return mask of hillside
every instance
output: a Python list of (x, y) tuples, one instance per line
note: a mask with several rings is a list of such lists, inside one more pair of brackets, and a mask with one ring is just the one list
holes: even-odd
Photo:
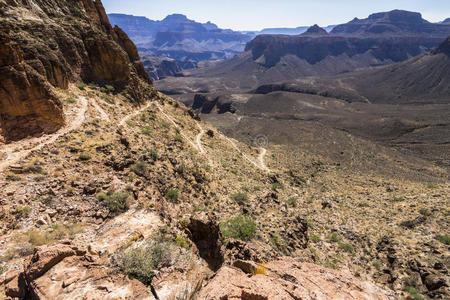
[[(259, 106), (256, 100), (241, 109), (246, 115), (221, 114), (218, 124), (222, 131), (201, 120), (201, 116), (178, 101), (155, 91), (133, 43), (119, 27), (110, 25), (100, 0), (55, 1), (37, 0), (27, 2), (0, 0), (1, 55), (2, 96), (1, 108), (3, 138), (0, 147), (0, 299), (297, 299), (389, 299), (424, 295), (445, 299), (448, 295), (447, 257), (449, 224), (446, 211), (449, 192), (448, 170), (431, 162), (311, 120), (289, 120), (280, 115), (265, 119), (259, 115), (252, 116), (252, 110)], [(335, 111), (343, 104), (320, 97), (320, 105)], [(280, 143), (288, 137), (281, 128), (289, 128), (296, 132), (294, 143)], [(317, 110), (317, 104), (304, 101), (304, 107)], [(233, 95), (244, 104), (248, 95)]]

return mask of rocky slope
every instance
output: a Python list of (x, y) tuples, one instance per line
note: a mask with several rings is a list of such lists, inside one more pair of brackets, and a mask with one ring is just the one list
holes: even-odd
[[(0, 298), (49, 299), (207, 299), (218, 296), (251, 299), (271, 299), (275, 293), (286, 298), (363, 299), (428, 295), (443, 298), (448, 295), (447, 237), (448, 225), (445, 208), (449, 189), (444, 170), (426, 162), (337, 130), (329, 130), (310, 123), (297, 132), (302, 149), (292, 149), (270, 142), (263, 136), (250, 134), (253, 143), (244, 144), (226, 136), (215, 128), (201, 121), (197, 114), (177, 101), (153, 91), (146, 76), (138, 77), (137, 61), (128, 61), (130, 76), (125, 82), (105, 79), (86, 85), (73, 83), (89, 74), (107, 72), (109, 61), (105, 58), (93, 64), (87, 55), (84, 69), (69, 76), (66, 89), (52, 86), (46, 76), (40, 76), (59, 103), (66, 125), (56, 132), (0, 146)], [(57, 16), (61, 10), (68, 19), (73, 13), (81, 19), (73, 23), (75, 34), (82, 31), (84, 24), (94, 31), (89, 44), (111, 45), (100, 48), (108, 53), (116, 53), (113, 49), (135, 49), (118, 29), (113, 29), (120, 39), (87, 25), (82, 21), (96, 17), (76, 4), (95, 5), (102, 16), (101, 2), (30, 1), (25, 5), (6, 6), (9, 17), (33, 26), (36, 16), (35, 11)], [(44, 18), (39, 21), (41, 26), (63, 22)], [(240, 127), (252, 131), (244, 118)]]
[(149, 90), (146, 86), (152, 83), (141, 62), (135, 46), (121, 29), (110, 25), (101, 1), (83, 1), (79, 0), (70, 5), (65, 1), (47, 3), (36, 1), (25, 5), (18, 1), (0, 1), (1, 22), (0, 29), (2, 42), (1, 81), (1, 128), (3, 139), (8, 141), (43, 132), (53, 132), (62, 126), (64, 121), (60, 103), (52, 92), (51, 87), (67, 89), (70, 82), (82, 81), (113, 85), (118, 91), (126, 90), (130, 97), (142, 102)]

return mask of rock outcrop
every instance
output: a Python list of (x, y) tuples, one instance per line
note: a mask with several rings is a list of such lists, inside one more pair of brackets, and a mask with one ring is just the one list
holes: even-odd
[(7, 141), (20, 139), (25, 136), (45, 132), (53, 132), (64, 124), (61, 104), (52, 93), (51, 88), (67, 89), (69, 82), (83, 81), (88, 83), (92, 82), (102, 85), (108, 84), (114, 86), (117, 91), (126, 91), (133, 100), (140, 101), (152, 94), (151, 80), (144, 68), (134, 44), (120, 28), (111, 26), (102, 4), (100, 0), (54, 1), (43, 1), (39, 0), (26, 2), (12, 0), (8, 1), (2, 0), (0, 4), (0, 14), (2, 18), (0, 24), (1, 56), (0, 123), (3, 139)]
[(52, 246), (42, 246), (35, 249), (34, 254), (26, 259), (24, 266), (24, 272), (12, 280), (9, 284), (6, 291), (7, 296), (29, 299), (74, 299), (78, 298), (89, 299), (155, 299), (150, 290), (140, 282), (117, 273), (114, 269), (108, 267), (108, 261), (97, 256), (88, 254), (69, 244), (57, 244)]
[(300, 263), (292, 258), (280, 258), (280, 259), (256, 267), (251, 263), (245, 263), (233, 264), (237, 267), (224, 266), (219, 270), (213, 280), (208, 283), (200, 292), (199, 299), (255, 299), (259, 300), (270, 299), (375, 299), (379, 300), (390, 299), (383, 291), (371, 283), (361, 281), (348, 274), (308, 263)]

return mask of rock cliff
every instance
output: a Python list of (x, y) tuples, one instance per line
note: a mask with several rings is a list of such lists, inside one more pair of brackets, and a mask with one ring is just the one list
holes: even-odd
[(1, 69), (0, 110), (1, 120), (0, 125), (4, 141), (16, 140), (42, 132), (53, 132), (62, 126), (64, 122), (61, 105), (52, 92), (52, 88), (68, 89), (69, 82), (92, 82), (102, 85), (108, 84), (114, 86), (117, 91), (124, 91), (132, 100), (139, 101), (152, 92), (151, 79), (145, 71), (135, 46), (125, 33), (117, 25), (113, 28), (110, 24), (101, 1), (84, 0), (70, 1), (46, 1), (36, 0), (25, 3), (13, 0), (0, 0)]

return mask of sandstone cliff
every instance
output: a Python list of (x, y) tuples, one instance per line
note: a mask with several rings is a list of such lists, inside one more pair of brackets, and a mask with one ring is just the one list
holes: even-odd
[(114, 86), (117, 91), (125, 91), (134, 102), (142, 100), (151, 93), (151, 79), (145, 71), (134, 44), (120, 28), (111, 26), (102, 4), (100, 0), (56, 1), (43, 1), (39, 0), (29, 1), (25, 4), (20, 1), (10, 0), (1, 0), (0, 4), (1, 64), (0, 114), (1, 118), (0, 125), (4, 141), (16, 140), (42, 132), (52, 132), (63, 126), (64, 120), (60, 103), (52, 92), (52, 88), (67, 89), (69, 82), (94, 82), (101, 85), (108, 84)]

